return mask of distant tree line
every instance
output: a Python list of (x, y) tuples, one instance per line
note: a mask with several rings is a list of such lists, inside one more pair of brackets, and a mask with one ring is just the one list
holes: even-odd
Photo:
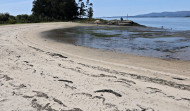
[(29, 15), (25, 14), (14, 16), (13, 16), (8, 13), (0, 13), (0, 24), (9, 24), (24, 23), (29, 23), (40, 22), (38, 21), (37, 21), (35, 17), (33, 16), (35, 15)]
[(78, 19), (87, 18), (91, 19), (93, 16), (93, 4), (89, 2), (91, 1), (89, 0), (84, 1), (82, 0), (78, 0), (78, 4), (75, 0), (34, 0), (33, 3), (32, 14), (30, 15), (25, 14), (14, 16), (13, 16), (8, 13), (0, 13), (0, 24), (7, 24), (24, 23), (28, 23), (45, 22), (58, 21), (71, 20)]

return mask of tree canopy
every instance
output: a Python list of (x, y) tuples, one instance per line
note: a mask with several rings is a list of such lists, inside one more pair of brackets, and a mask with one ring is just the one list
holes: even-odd
[(33, 15), (43, 18), (51, 19), (56, 20), (54, 19), (61, 20), (70, 20), (76, 18), (78, 15), (78, 6), (76, 2), (74, 1), (76, 0), (34, 0), (33, 4), (33, 8), (32, 9)]
[(31, 15), (23, 14), (15, 16), (13, 16), (8, 13), (0, 13), (0, 24), (5, 24), (24, 23), (30, 23), (43, 22), (60, 21), (67, 20), (71, 20), (79, 18), (92, 18), (93, 16), (93, 4), (89, 2), (91, 1), (89, 0), (78, 0), (78, 2), (77, 4), (75, 0), (34, 0), (33, 3), (32, 13)]

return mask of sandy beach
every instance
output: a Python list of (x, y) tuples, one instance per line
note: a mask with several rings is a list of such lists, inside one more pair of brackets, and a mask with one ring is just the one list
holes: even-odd
[(68, 22), (61, 22), (57, 23), (24, 24), (0, 26), (0, 111), (190, 111), (190, 61), (166, 60), (150, 57), (146, 57), (117, 53), (84, 47), (61, 43), (41, 37), (41, 32), (62, 28), (69, 28), (79, 26), (88, 26), (88, 24), (83, 24)]

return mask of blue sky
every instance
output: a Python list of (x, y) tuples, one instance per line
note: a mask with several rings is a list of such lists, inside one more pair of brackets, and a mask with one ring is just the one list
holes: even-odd
[[(130, 15), (134, 15), (147, 13), (154, 12), (173, 11), (190, 11), (190, 0), (90, 0), (93, 2), (94, 6), (94, 11), (95, 11), (94, 15), (95, 17), (112, 16), (121, 16), (125, 15), (128, 13)], [(33, 0), (0, 0), (0, 12), (8, 12), (13, 15), (22, 14), (31, 14), (32, 4)]]

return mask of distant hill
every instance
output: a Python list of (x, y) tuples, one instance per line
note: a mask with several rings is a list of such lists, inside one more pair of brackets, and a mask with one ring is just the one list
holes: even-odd
[(168, 12), (154, 13), (145, 14), (134, 16), (137, 17), (190, 17), (190, 11), (179, 11), (175, 12)]

